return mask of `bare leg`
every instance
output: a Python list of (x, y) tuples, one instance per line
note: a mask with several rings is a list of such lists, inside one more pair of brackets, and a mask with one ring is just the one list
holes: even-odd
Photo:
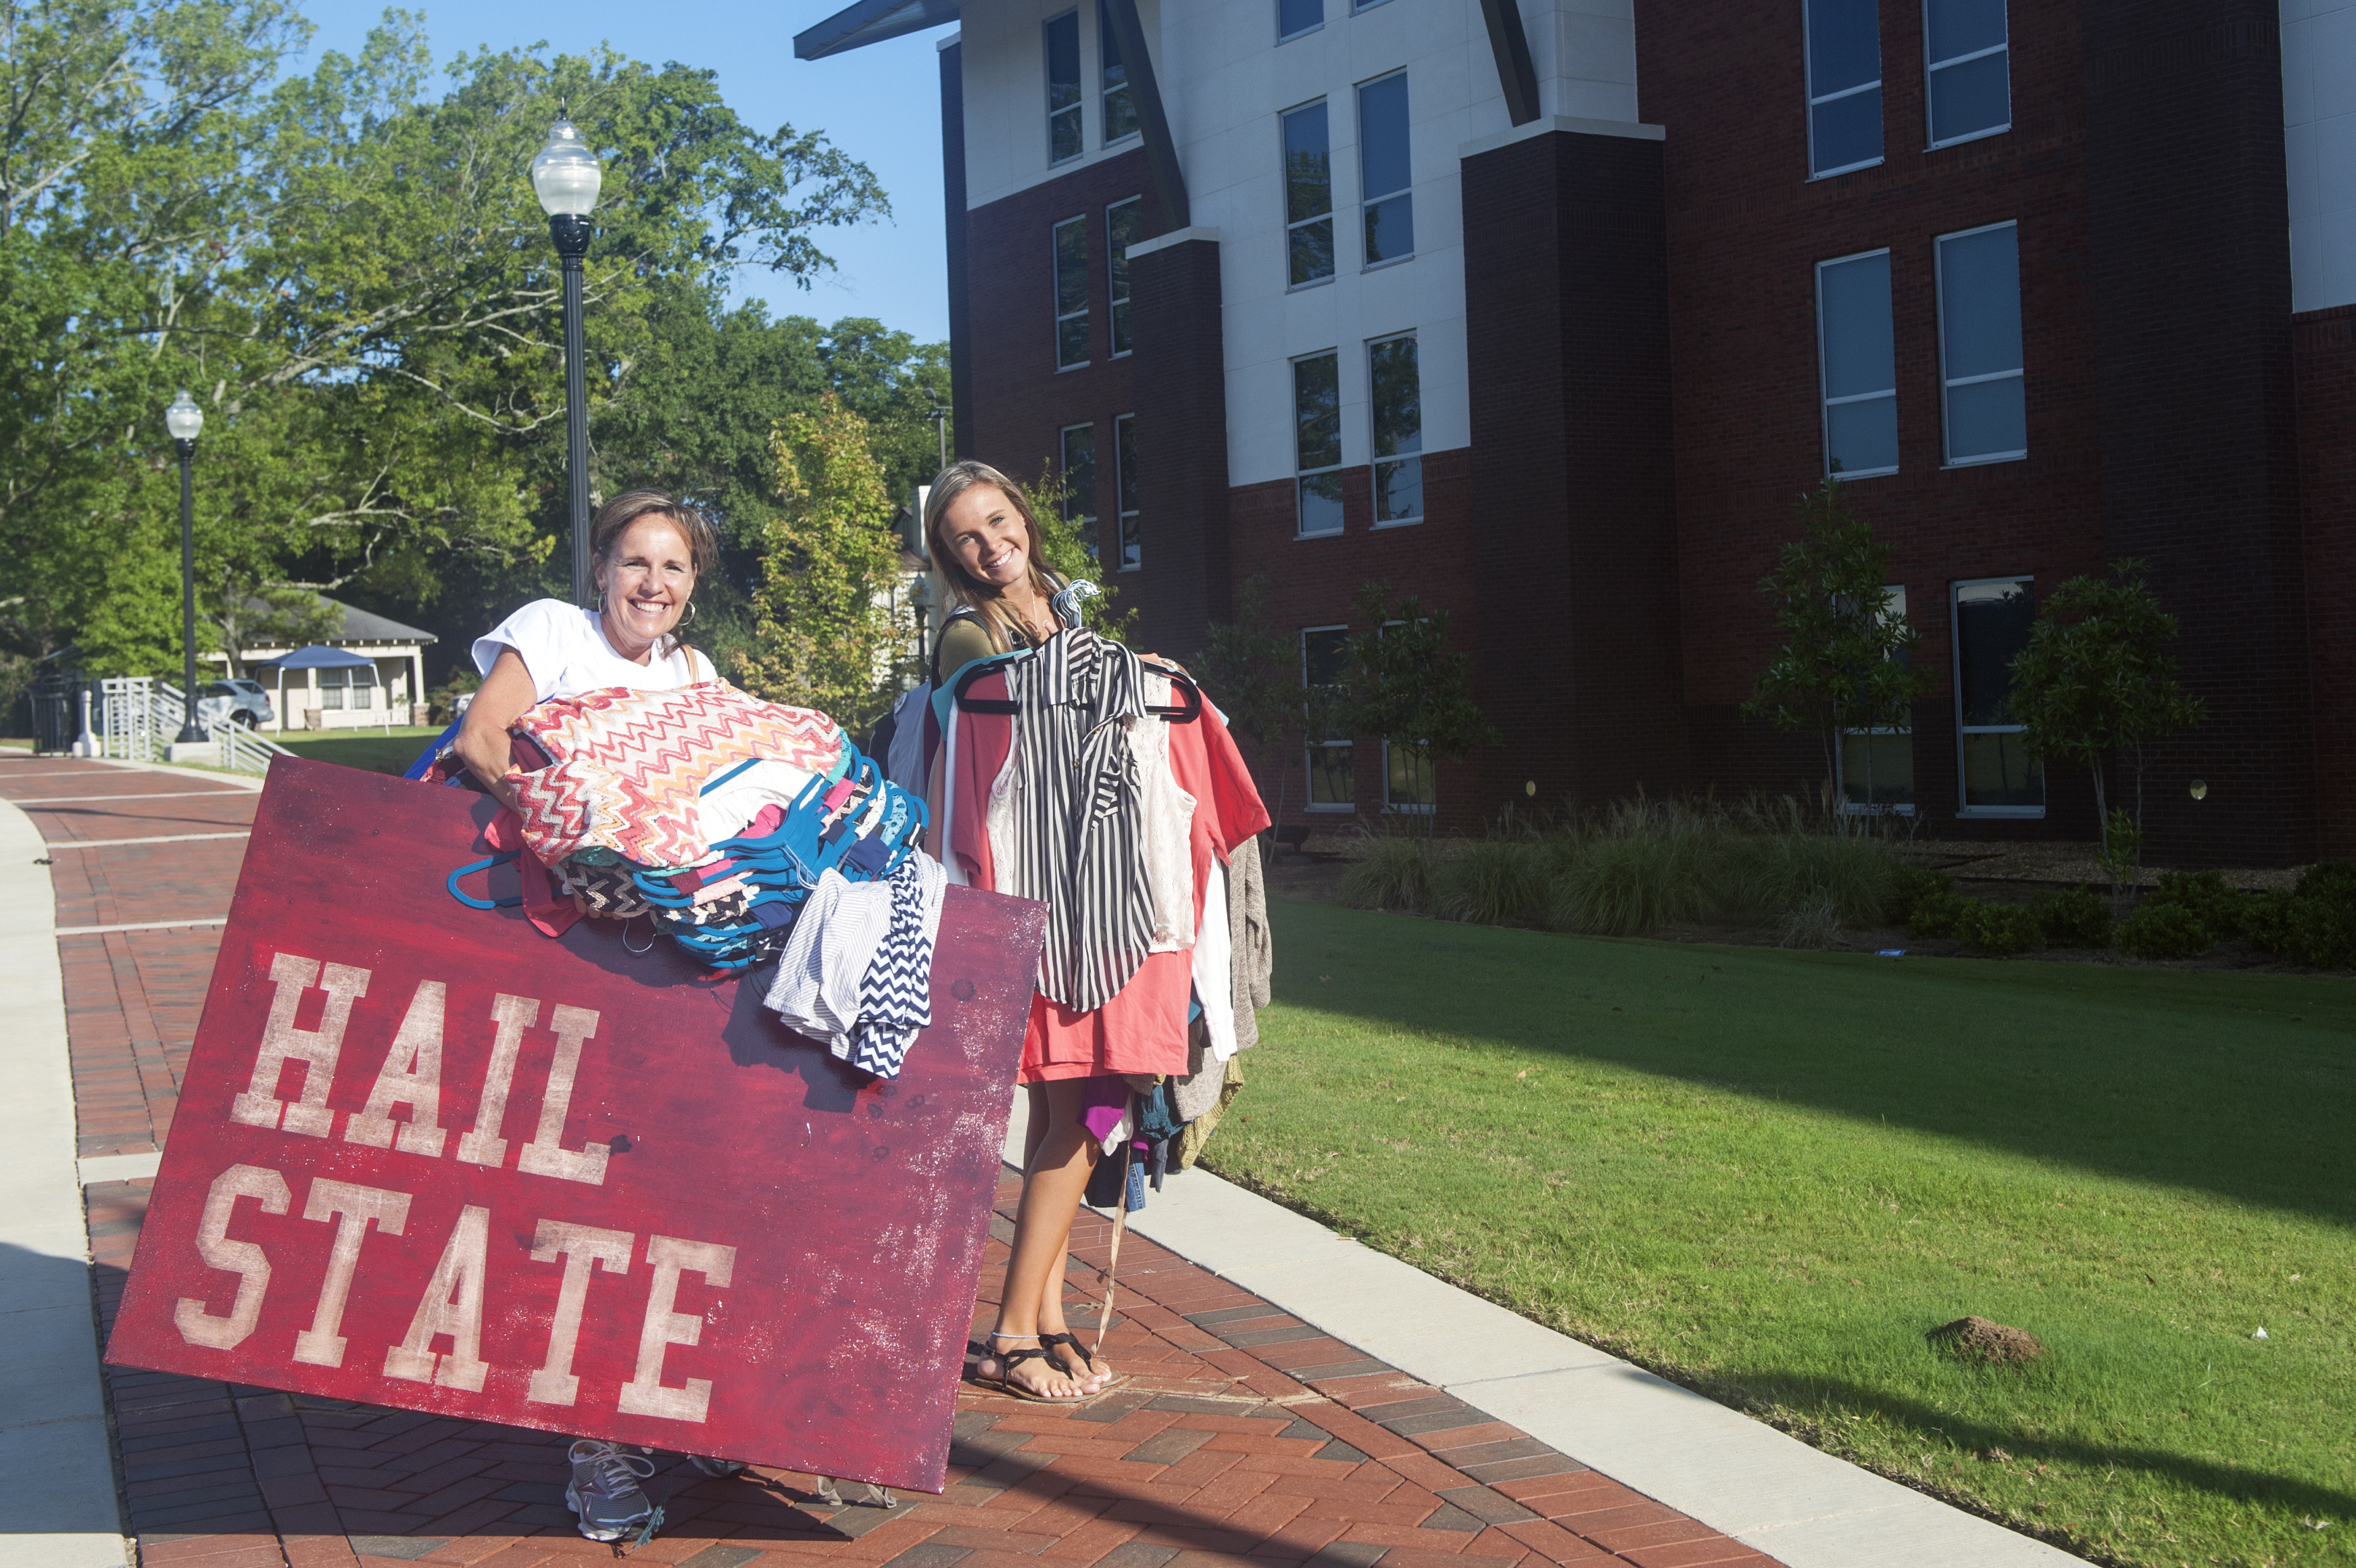
[[(1031, 1086), (1031, 1127), (1025, 1142), (1029, 1158), (996, 1330), (982, 1370), (990, 1377), (1002, 1354), (1037, 1345), (1040, 1332), (1063, 1332), (1062, 1287), (1070, 1229), (1100, 1150), (1082, 1122), (1086, 1095), (1083, 1079), (1066, 1079)], [(1079, 1398), (1092, 1387), (1035, 1358), (1015, 1366), (1010, 1379), (1031, 1392), (1060, 1398)]]

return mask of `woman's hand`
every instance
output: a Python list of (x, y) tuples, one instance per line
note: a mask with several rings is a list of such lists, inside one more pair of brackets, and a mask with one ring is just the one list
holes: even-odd
[(490, 674), (483, 681), (468, 707), (454, 747), (471, 776), (501, 803), (520, 812), (520, 806), (504, 776), (512, 763), (509, 728), (536, 700), (536, 686), (520, 656), (511, 648), (503, 649)]

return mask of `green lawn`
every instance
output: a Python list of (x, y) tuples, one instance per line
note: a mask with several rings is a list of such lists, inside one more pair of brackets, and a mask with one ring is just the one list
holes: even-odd
[(380, 729), (308, 733), (294, 732), (284, 736), (270, 736), (303, 757), (397, 776), (402, 774), (440, 730), (439, 726), (393, 726), (390, 735)]
[[(1277, 902), (1278, 981), (1247, 1093), (1207, 1152), (1209, 1165), (1469, 1289), (1753, 1412), (1829, 1449), (2095, 1556), (2149, 1565), (2356, 1563), (2356, 982), (2124, 966), (1871, 957), (1570, 938)], [(2051, 1354), (2027, 1371), (1956, 1368), (1924, 1346), (1925, 1330), (1971, 1312), (2030, 1329)]]

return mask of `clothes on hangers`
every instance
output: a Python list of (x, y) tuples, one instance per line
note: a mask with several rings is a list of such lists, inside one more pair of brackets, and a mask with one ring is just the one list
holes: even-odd
[(765, 703), (719, 681), (663, 691), (603, 689), (538, 703), (517, 720), (510, 732), (532, 742), (552, 759), (550, 768), (507, 774), (522, 809), (524, 833), (544, 863), (562, 860), (590, 847), (607, 849), (643, 866), (685, 867), (712, 859), (712, 838), (704, 832), (699, 794), (703, 784), (739, 763), (760, 762), (798, 772), (803, 779), (833, 774), (850, 748), (839, 727), (823, 714)]
[(882, 1078), (896, 1077), (918, 1031), (932, 1022), (929, 994), (931, 970), (947, 881), (939, 863), (920, 852), (907, 857), (891, 877), (890, 926), (861, 983), (855, 1034), (846, 1054), (854, 1066)]
[[(1151, 717), (1132, 723), (1132, 747), (1137, 754), (1141, 788), (1141, 816), (1144, 833), (1145, 866), (1151, 909), (1151, 950), (1192, 950), (1195, 945), (1196, 905), (1189, 843), (1195, 800), (1178, 786), (1170, 766), (1170, 732), (1178, 726)], [(1143, 676), (1148, 704), (1165, 708), (1171, 704), (1173, 683), (1167, 676), (1149, 671)]]
[(796, 918), (765, 1003), (790, 1028), (845, 1057), (860, 1016), (861, 984), (891, 926), (893, 889), (889, 883), (848, 881), (830, 867), (823, 872)]
[(1153, 911), (1146, 875), (1141, 772), (1128, 721), (1146, 718), (1142, 674), (1134, 653), (1084, 628), (1054, 637), (1030, 658), (1009, 665), (1004, 672), (1017, 732), (1025, 822), (1016, 860), (995, 867), (999, 890), (1046, 903), (1049, 918), (1038, 979), (1041, 994), (1083, 1012), (1098, 1007), (1120, 989), (1151, 949)]
[(1258, 1042), (1257, 1011), (1270, 1004), (1274, 945), (1266, 900), (1264, 866), (1259, 844), (1256, 842), (1238, 849), (1228, 863), (1227, 888), (1232, 1011), (1237, 1048), (1248, 1048)]

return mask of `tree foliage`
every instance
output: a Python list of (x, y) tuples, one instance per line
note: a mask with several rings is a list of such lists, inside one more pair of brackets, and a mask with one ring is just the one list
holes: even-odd
[(1304, 722), (1302, 671), (1299, 644), (1275, 627), (1268, 608), (1269, 578), (1263, 573), (1247, 579), (1237, 591), (1233, 621), (1209, 625), (1204, 648), (1193, 663), (1233, 732), (1249, 745), (1263, 773), (1280, 758), (1275, 789), (1262, 791), (1280, 822), (1297, 749), (1285, 745), (1288, 735)]
[(1912, 704), (1930, 690), (1933, 676), (1911, 663), (1921, 639), (1918, 628), (1889, 600), (1888, 549), (1876, 539), (1869, 522), (1854, 514), (1838, 482), (1829, 478), (1796, 503), (1803, 536), (1783, 545), (1775, 570), (1759, 585), (1785, 639), (1742, 707), (1745, 714), (1764, 719), (1784, 733), (1813, 727), (1822, 742), (1827, 791), (1837, 785), (1838, 740), (1844, 732), (1908, 726)]
[(755, 650), (738, 657), (739, 675), (748, 689), (771, 700), (824, 711), (850, 730), (863, 732), (884, 712), (894, 673), (912, 652), (889, 607), (899, 568), (899, 543), (891, 528), (895, 508), (885, 488), (883, 468), (869, 448), (867, 423), (830, 392), (817, 413), (790, 414), (771, 434), (779, 509), (764, 539), (762, 581), (754, 597)]
[(1349, 678), (1346, 712), (1351, 731), (1381, 738), (1395, 751), (1405, 751), (1425, 779), (1434, 759), (1462, 760), (1480, 746), (1497, 743), (1501, 735), (1482, 714), (1472, 695), (1471, 655), (1450, 646), (1450, 618), (1445, 611), (1424, 609), (1416, 595), (1393, 596), (1387, 584), (1372, 580), (1362, 586), (1344, 648)]
[[(355, 58), (328, 52), (307, 75), (280, 76), (309, 29), (275, 0), (0, 0), (0, 81), (12, 113), (0, 122), (0, 366), (13, 394), (0, 412), (0, 536), (44, 587), (0, 625), (0, 636), (26, 653), (76, 641), (91, 670), (145, 670), (177, 661), (177, 480), (160, 410), (185, 385), (207, 411), (196, 486), (200, 607), (214, 647), (234, 636), (240, 618), (300, 613), (299, 586), (423, 606), (452, 583), (469, 594), (535, 588), (566, 525), (560, 271), (525, 170), (550, 122), (566, 108), (606, 171), (585, 277), (594, 490), (685, 478), (727, 517), (763, 504), (743, 408), (694, 408), (696, 381), (757, 403), (756, 373), (715, 362), (724, 349), (772, 349), (773, 325), (756, 315), (732, 333), (720, 304), (735, 268), (764, 267), (803, 282), (828, 266), (819, 232), (889, 210), (870, 172), (814, 133), (752, 130), (723, 103), (711, 72), (595, 55), (484, 50), (454, 59), (438, 86), (417, 18), (393, 11)], [(850, 338), (895, 390), (923, 352), (876, 329)]]
[[(2045, 600), (2022, 652), (2013, 660), (2012, 712), (2024, 727), (2024, 744), (2031, 756), (2088, 768), (2103, 827), (2103, 855), (2115, 881), (2133, 885), (2142, 835), (2144, 745), (2202, 723), (2205, 705), (2179, 684), (2169, 646), (2178, 635), (2178, 620), (2163, 609), (2145, 581), (2146, 563), (2123, 558), (2106, 576), (2083, 575), (2066, 580)], [(2106, 770), (2122, 757), (2128, 761), (2135, 787), (2132, 812), (2112, 808), (2106, 793)]]

